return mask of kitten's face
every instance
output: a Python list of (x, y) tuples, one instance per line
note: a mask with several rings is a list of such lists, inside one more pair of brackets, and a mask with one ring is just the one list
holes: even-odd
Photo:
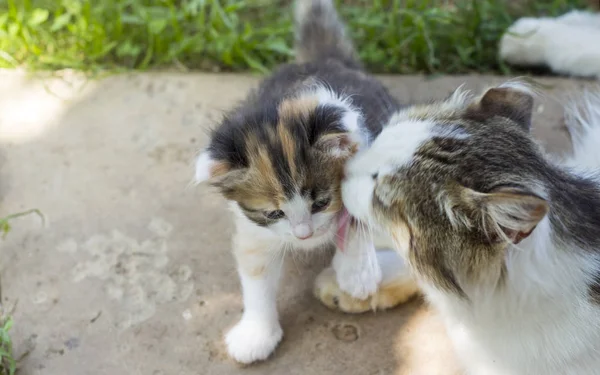
[(340, 188), (344, 162), (358, 149), (361, 142), (358, 124), (360, 117), (356, 111), (346, 103), (325, 90), (318, 90), (274, 104), (267, 104), (250, 112), (239, 113), (226, 119), (213, 135), (209, 149), (199, 157), (197, 164), (197, 181), (210, 179), (213, 185), (217, 186), (227, 199), (237, 202), (243, 214), (256, 225), (268, 228), (285, 241), (307, 248), (315, 247), (332, 241), (335, 228), (334, 222), (342, 206)]
[(528, 236), (547, 211), (543, 187), (537, 181), (545, 166), (542, 157), (528, 133), (533, 98), (527, 94), (509, 87), (488, 90), (480, 99), (471, 99), (458, 91), (448, 100), (426, 106), (409, 108), (397, 114), (368, 149), (358, 154), (347, 164), (346, 177), (342, 185), (343, 200), (348, 211), (359, 220), (388, 231), (401, 251), (405, 251), (410, 262), (419, 275), (443, 289), (461, 293), (465, 283), (483, 277), (502, 278), (506, 248)]

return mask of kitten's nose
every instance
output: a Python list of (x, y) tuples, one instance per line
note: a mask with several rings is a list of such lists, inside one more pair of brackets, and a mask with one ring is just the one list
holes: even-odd
[(295, 226), (294, 225), (293, 232), (294, 234), (297, 238), (302, 240), (310, 238), (313, 234), (313, 230), (311, 225), (309, 224), (300, 224)]

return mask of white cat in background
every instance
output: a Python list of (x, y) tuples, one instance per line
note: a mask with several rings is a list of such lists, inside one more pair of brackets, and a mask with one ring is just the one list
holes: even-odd
[(600, 78), (600, 14), (581, 11), (572, 11), (560, 17), (554, 18), (543, 17), (539, 18), (521, 18), (510, 27), (502, 38), (499, 47), (500, 58), (511, 64), (523, 66), (546, 66), (556, 73), (575, 76)]

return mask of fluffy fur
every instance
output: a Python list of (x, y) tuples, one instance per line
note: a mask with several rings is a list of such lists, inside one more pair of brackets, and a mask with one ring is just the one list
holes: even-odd
[(557, 18), (523, 18), (514, 23), (500, 41), (500, 58), (514, 65), (531, 66), (546, 66), (557, 73), (569, 75), (586, 77), (590, 76), (600, 78), (600, 44), (596, 41), (600, 40), (600, 14), (596, 14), (582, 11), (573, 11)]
[[(574, 156), (561, 166), (547, 159), (529, 134), (533, 97), (526, 87), (512, 84), (489, 89), (480, 98), (457, 92), (449, 100), (403, 110), (395, 115), (369, 149), (358, 154), (348, 165), (343, 186), (343, 200), (349, 212), (360, 220), (388, 232), (409, 269), (399, 266), (392, 273), (384, 272), (384, 278), (398, 293), (387, 291), (386, 295), (403, 301), (418, 288), (439, 311), (467, 375), (597, 375), (600, 370), (600, 179), (597, 173), (600, 163), (600, 95), (588, 94), (568, 108), (567, 118), (574, 145)], [(365, 311), (353, 299), (336, 289), (330, 278), (323, 276), (318, 283), (326, 304), (351, 312)], [(372, 305), (379, 309), (389, 306), (390, 300), (380, 304), (373, 297)], [(386, 252), (381, 264), (389, 263), (391, 254)]]
[[(267, 358), (282, 339), (283, 332), (278, 320), (276, 297), (282, 255), (288, 251), (310, 251), (332, 246), (335, 238), (337, 218), (342, 206), (340, 187), (345, 161), (367, 144), (381, 131), (381, 126), (399, 106), (382, 85), (363, 71), (330, 0), (303, 0), (296, 3), (296, 46), (298, 62), (282, 66), (270, 76), (236, 108), (230, 111), (212, 133), (210, 144), (197, 159), (195, 179), (199, 182), (209, 181), (230, 201), (237, 228), (233, 245), (244, 296), (244, 312), (240, 322), (225, 336), (229, 354), (238, 362), (249, 363)], [(365, 236), (358, 235), (355, 230), (350, 233), (346, 251), (336, 253), (333, 260), (336, 278), (341, 288), (354, 298), (364, 299), (376, 291), (381, 275), (374, 248)]]

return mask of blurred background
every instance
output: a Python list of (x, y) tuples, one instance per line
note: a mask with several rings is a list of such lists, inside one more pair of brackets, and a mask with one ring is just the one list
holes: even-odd
[[(265, 0), (0, 0), (0, 67), (26, 66), (31, 69), (53, 69), (72, 68), (89, 72), (130, 70), (165, 69), (212, 71), (253, 71), (263, 73), (292, 57), (292, 21), (289, 1)], [(509, 73), (509, 68), (498, 62), (496, 46), (503, 32), (518, 18), (524, 16), (558, 16), (572, 9), (582, 9), (599, 3), (593, 0), (348, 0), (337, 2), (363, 60), (373, 73), (444, 73), (493, 72)]]

